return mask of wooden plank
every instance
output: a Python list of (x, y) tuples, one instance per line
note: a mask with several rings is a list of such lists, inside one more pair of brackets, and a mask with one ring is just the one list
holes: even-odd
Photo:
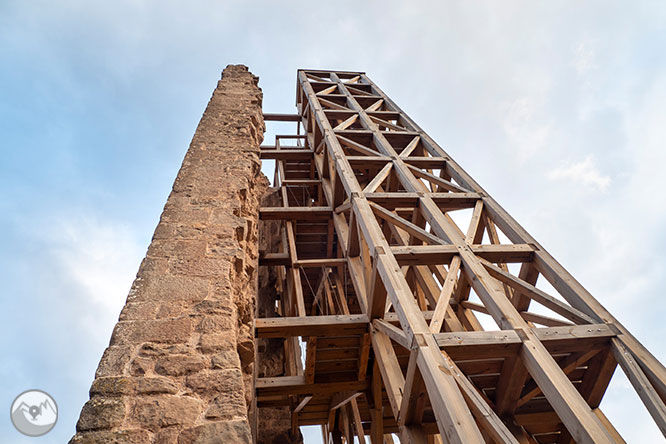
[(263, 117), (265, 121), (279, 121), (286, 122), (284, 121), (300, 122), (302, 117), (298, 114), (291, 114), (269, 113), (263, 113)]
[(359, 335), (367, 333), (368, 323), (368, 317), (364, 314), (357, 314), (353, 315), (340, 315), (293, 317), (269, 318), (261, 318), (255, 320), (255, 337), (260, 338), (274, 338), (300, 336), (336, 336)]
[(419, 352), (418, 348), (411, 351), (405, 379), (404, 391), (398, 419), (399, 425), (404, 425), (421, 424), (423, 412), (425, 406), (426, 398), (424, 381), (420, 374), (417, 364), (417, 357)]
[(379, 319), (375, 319), (373, 322), (373, 326), (374, 328), (388, 336), (390, 339), (399, 344), (406, 349), (410, 349), (412, 344), (410, 340), (401, 329), (395, 326), (384, 320)]
[[(336, 134), (337, 137), (341, 144), (351, 149), (367, 156), (378, 156), (379, 152), (365, 146), (350, 139), (339, 134)], [(389, 158), (384, 161), (390, 160)]]
[(331, 257), (326, 258), (316, 259), (300, 259), (295, 262), (295, 266), (302, 268), (310, 268), (331, 267), (335, 267), (342, 266), (347, 264), (347, 258), (341, 257), (342, 258)]
[(365, 380), (366, 378), (367, 371), (370, 354), (371, 346), (371, 340), (369, 334), (365, 334), (361, 337), (359, 353), (358, 376), (358, 380)]
[(296, 434), (298, 430), (299, 425), (298, 418), (298, 414), (308, 403), (312, 398), (312, 396), (305, 396), (300, 402), (293, 410), (291, 414), (292, 434)]
[[(450, 366), (444, 360), (444, 356), (441, 352), (433, 353), (432, 347), (420, 347), (417, 358), (417, 363), (428, 393), (440, 434), (446, 437), (447, 442), (454, 443), (484, 443), (485, 441), (477, 427), (454, 378)], [(462, 417), (468, 420), (464, 423), (460, 423), (455, 429), (446, 427), (452, 421), (452, 417)], [(424, 340), (434, 342), (434, 338), (425, 336)], [(447, 379), (451, 380), (455, 385), (455, 391), (450, 385)]]
[(485, 225), (482, 221), (483, 202), (482, 200), (478, 200), (475, 205), (468, 229), (465, 239), (465, 242), (469, 244), (481, 244), (483, 237), (483, 230)]
[(400, 408), (402, 401), (402, 391), (405, 381), (392, 345), (388, 336), (381, 332), (372, 328), (371, 333), (372, 344), (383, 384), (385, 388), (393, 413), (396, 418), (399, 416)]
[(311, 336), (307, 338), (306, 348), (305, 375), (305, 384), (313, 384), (315, 380), (315, 365), (317, 345), (317, 336)]
[(331, 399), (329, 407), (329, 410), (334, 410), (342, 407), (351, 401), (362, 395), (362, 393), (358, 391), (345, 391), (339, 392), (334, 394)]
[(663, 435), (666, 437), (666, 406), (653, 389), (645, 374), (632, 354), (620, 339), (614, 338), (612, 341), (612, 347), (613, 353), (617, 361), (636, 391)]
[(332, 217), (333, 209), (330, 207), (262, 207), (259, 212), (260, 220), (301, 220), (306, 221), (328, 219)]
[[(411, 245), (409, 246), (394, 246), (390, 248), (392, 252), (399, 264), (404, 265), (448, 264), (459, 251), (458, 247), (454, 245), (423, 245), (417, 246)], [(525, 262), (531, 260), (534, 250), (533, 246), (526, 244), (512, 245), (472, 245), (468, 247), (473, 254), (492, 262)]]
[(332, 101), (326, 99), (322, 97), (319, 97), (319, 102), (325, 105), (330, 108), (337, 110), (349, 111), (347, 110), (350, 110), (346, 107), (338, 104)]
[[(569, 374), (579, 366), (584, 363), (597, 354), (599, 350), (592, 349), (578, 354), (571, 354), (559, 364), (565, 374)], [(522, 392), (523, 393), (517, 403), (516, 407), (519, 407), (525, 404), (530, 400), (541, 393), (541, 391), (537, 385), (532, 381), (531, 383), (526, 385)]]
[(266, 254), (260, 254), (259, 261), (259, 266), (283, 266), (290, 265), (291, 261), (290, 257), (288, 253), (268, 253)]
[(429, 244), (442, 245), (446, 243), (439, 238), (429, 233), (416, 225), (372, 202), (369, 203), (374, 213), (382, 219), (395, 225), (407, 232), (413, 237)]
[(353, 420), (355, 427), (355, 433), (360, 444), (365, 444), (366, 442), (365, 438), (365, 434), (362, 423), (362, 420), (357, 402), (354, 398), (350, 403), (351, 408), (353, 416)]
[(279, 149), (281, 150), (269, 149), (268, 147), (264, 147), (264, 148), (260, 150), (260, 159), (288, 160), (292, 160), (312, 161), (314, 152), (308, 149)]
[(471, 191), (466, 189), (465, 189), (451, 182), (438, 177), (424, 171), (410, 164), (407, 164), (408, 167), (415, 176), (421, 179), (424, 179), (436, 185), (440, 188), (453, 192), (467, 193)]
[(558, 319), (530, 312), (520, 312), (520, 316), (526, 321), (550, 327), (563, 326), (571, 326), (572, 324), (566, 321), (562, 321)]
[(436, 304), (432, 319), (429, 326), (431, 331), (434, 333), (439, 333), (444, 325), (444, 321), (446, 316), (447, 311), (450, 307), (450, 303), (455, 287), (457, 281), (461, 263), (459, 256), (455, 256), (450, 263), (448, 272), (443, 286)]
[(326, 383), (305, 384), (305, 376), (280, 376), (282, 377), (260, 378), (256, 378), (256, 383), (255, 385), (258, 397), (278, 395), (311, 395), (324, 396), (346, 391), (362, 392), (367, 389), (368, 385), (367, 381), (334, 382)]
[(513, 415), (518, 405), (522, 390), (528, 376), (528, 371), (518, 354), (508, 358), (504, 361), (500, 375), (498, 379), (495, 394), (496, 411), (500, 415), (505, 417)]
[(483, 393), (476, 388), (451, 359), (444, 357), (459, 386), (467, 404), (474, 416), (476, 420), (481, 426), (484, 432), (488, 435), (496, 442), (500, 443), (519, 444), (514, 436), (504, 423), (491, 408), (492, 403)]
[(347, 128), (353, 124), (358, 118), (358, 114), (357, 116), (355, 113), (332, 129), (337, 130), (342, 130)]
[(387, 163), (368, 184), (364, 189), (364, 193), (373, 193), (389, 175), (391, 172), (392, 167), (392, 163)]
[(297, 414), (298, 413), (312, 400), (313, 396), (305, 396), (297, 406), (294, 410), (293, 413)]
[(532, 299), (575, 323), (589, 324), (596, 323), (591, 317), (582, 312), (559, 300), (528, 283), (516, 277), (487, 261), (481, 260), (482, 264), (486, 267), (492, 276), (509, 285), (516, 289), (523, 289), (522, 294)]
[[(293, 264), (297, 267), (304, 268), (320, 268), (325, 266), (334, 267), (345, 265), (347, 262), (347, 258), (332, 258), (313, 259), (299, 259)], [(290, 255), (286, 253), (269, 253), (260, 255), (259, 262), (259, 266), (279, 266), (281, 265), (286, 266), (291, 265)]]
[(373, 365), (372, 378), (372, 397), (373, 407), (371, 411), (371, 431), (370, 436), (372, 444), (382, 444), (384, 431), (383, 420), (383, 416), (382, 381), (378, 361), (376, 358)]
[[(364, 195), (368, 200), (378, 204), (389, 210), (393, 210), (399, 207), (417, 207), (420, 197), (419, 193), (403, 192), (374, 192)], [(429, 197), (435, 202), (440, 209), (451, 210), (474, 207), (480, 196), (475, 193), (428, 193)]]
[(400, 157), (408, 157), (414, 150), (418, 145), (420, 141), (420, 136), (415, 136), (412, 140), (400, 153)]
[(594, 408), (593, 411), (608, 430), (615, 440), (616, 443), (621, 444), (626, 444), (625, 440), (622, 437), (615, 428), (610, 422), (601, 409), (597, 408)]
[(598, 443), (614, 443), (613, 439), (605, 428), (587, 405), (581, 396), (555, 362), (549, 355), (545, 356), (546, 350), (529, 331), (524, 330), (525, 337), (521, 354), (524, 364), (564, 423), (576, 442), (589, 444)]

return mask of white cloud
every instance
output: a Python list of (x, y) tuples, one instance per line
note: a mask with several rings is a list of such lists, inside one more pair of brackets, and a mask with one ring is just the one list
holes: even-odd
[(122, 224), (98, 220), (97, 218), (83, 215), (59, 220), (50, 234), (52, 240), (51, 253), (62, 269), (64, 276), (80, 287), (86, 299), (106, 309), (117, 308), (119, 299), (123, 303), (133, 278), (137, 271), (138, 261), (146, 250), (137, 244), (135, 237), (130, 228)]
[(517, 159), (521, 164), (528, 160), (544, 148), (551, 132), (551, 128), (549, 124), (542, 124), (538, 122), (535, 116), (537, 112), (537, 108), (541, 106), (538, 100), (533, 97), (523, 97), (505, 103), (501, 108), (504, 116), (502, 121), (504, 133), (508, 136), (508, 143), (517, 154)]
[(73, 212), (66, 215), (53, 217), (47, 227), (39, 226), (31, 228), (33, 238), (41, 247), (42, 256), (38, 267), (41, 277), (37, 291), (43, 295), (42, 311), (61, 312), (63, 304), (71, 308), (59, 315), (62, 319), (66, 319), (71, 328), (88, 336), (90, 341), (104, 347), (108, 342), (112, 328), (125, 301), (141, 260), (145, 253), (145, 246), (140, 245), (134, 232), (127, 226), (118, 222), (102, 220), (95, 216), (79, 212)]
[(611, 183), (611, 178), (601, 173), (597, 167), (595, 159), (593, 155), (588, 155), (581, 161), (568, 164), (550, 171), (546, 176), (552, 180), (562, 180), (574, 182), (599, 191), (606, 191)]
[(575, 46), (574, 50), (573, 65), (578, 75), (583, 76), (596, 67), (594, 44), (591, 40), (585, 40), (580, 42)]

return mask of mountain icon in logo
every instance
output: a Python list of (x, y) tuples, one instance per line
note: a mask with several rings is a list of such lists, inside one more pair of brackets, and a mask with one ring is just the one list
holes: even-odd
[(57, 405), (52, 397), (46, 392), (39, 390), (29, 390), (20, 394), (14, 401), (11, 407), (11, 418), (12, 422), (18, 431), (28, 436), (34, 437), (43, 435), (47, 433), (55, 426), (58, 416)]

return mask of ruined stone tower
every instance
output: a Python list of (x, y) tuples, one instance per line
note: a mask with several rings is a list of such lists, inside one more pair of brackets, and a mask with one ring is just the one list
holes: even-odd
[[(299, 426), (321, 426), (324, 443), (392, 444), (396, 438), (405, 443), (623, 443), (623, 439), (599, 406), (617, 366), (624, 372), (662, 432), (666, 435), (666, 368), (385, 93), (362, 72), (298, 70), (296, 114), (263, 114), (258, 80), (243, 66), (226, 67), (194, 136), (138, 275), (101, 361), (71, 443), (201, 444), (223, 443), (300, 444)], [(265, 121), (294, 122), (294, 134), (277, 134), (274, 145), (262, 145)], [(260, 159), (276, 161), (272, 189), (260, 172)]]
[(257, 79), (243, 66), (230, 66), (225, 69), (199, 124), (167, 202), (151, 243), (98, 368), (90, 391), (91, 399), (83, 407), (72, 443), (129, 443), (252, 442), (250, 420), (252, 414), (254, 358), (253, 329), (256, 301), (258, 244), (257, 232), (259, 201), (269, 183), (260, 173), (259, 146), (263, 138), (262, 95)]

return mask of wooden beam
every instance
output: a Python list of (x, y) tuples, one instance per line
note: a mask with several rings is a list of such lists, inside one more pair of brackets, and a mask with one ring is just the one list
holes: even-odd
[(256, 378), (256, 389), (258, 397), (280, 395), (314, 395), (321, 396), (332, 395), (344, 391), (348, 391), (361, 392), (367, 389), (368, 385), (367, 381), (360, 381), (338, 382), (306, 384), (304, 375), (300, 376), (284, 376), (276, 377)]
[(265, 121), (285, 121), (300, 122), (302, 117), (298, 114), (291, 114), (269, 113), (263, 113), (263, 117)]
[[(448, 264), (459, 251), (458, 247), (454, 245), (421, 245), (417, 246), (411, 245), (409, 246), (392, 246), (391, 250), (394, 256), (400, 265)], [(519, 245), (474, 245), (470, 246), (472, 252), (480, 257), (492, 262), (525, 262), (531, 260), (534, 250), (533, 246), (526, 244)]]
[(575, 323), (588, 324), (596, 323), (591, 317), (582, 312), (559, 300), (530, 284), (516, 277), (487, 261), (482, 260), (483, 265), (485, 266), (492, 276), (509, 285), (516, 289), (523, 290), (521, 294), (532, 299)]
[(260, 338), (274, 338), (300, 336), (338, 336), (359, 335), (367, 333), (368, 325), (368, 317), (364, 314), (357, 314), (353, 315), (340, 315), (293, 317), (269, 318), (261, 318), (255, 320), (255, 337)]
[(331, 207), (262, 207), (259, 212), (260, 220), (298, 220), (307, 221), (328, 219), (332, 217), (333, 211)]
[[(420, 197), (419, 193), (403, 192), (373, 192), (364, 194), (368, 201), (371, 201), (389, 210), (393, 210), (399, 207), (417, 207)], [(461, 209), (474, 207), (480, 196), (475, 193), (428, 193), (429, 197), (435, 202), (440, 209), (449, 210)]]
[(661, 432), (666, 438), (666, 406), (653, 389), (649, 381), (631, 353), (620, 339), (616, 338), (612, 340), (612, 348), (614, 356), (651, 415)]
[(439, 333), (444, 325), (447, 311), (450, 307), (450, 303), (458, 278), (461, 262), (459, 256), (455, 256), (450, 263), (448, 272), (445, 281), (438, 298), (432, 319), (430, 322), (430, 330), (434, 333)]
[(446, 243), (443, 240), (429, 233), (416, 225), (372, 202), (369, 203), (374, 213), (382, 219), (397, 226), (403, 230), (408, 232), (413, 237), (429, 244), (442, 245)]
[(311, 336), (307, 338), (306, 347), (306, 352), (305, 371), (304, 369), (305, 376), (305, 380), (306, 384), (314, 384), (315, 380), (315, 364), (316, 360), (317, 336)]
[(423, 379), (420, 374), (417, 364), (418, 348), (411, 351), (406, 374), (403, 396), (398, 419), (399, 424), (408, 426), (421, 423), (426, 400), (425, 387)]
[[(567, 375), (584, 363), (588, 361), (600, 351), (599, 349), (592, 349), (585, 352), (573, 353), (561, 362), (559, 364), (563, 371)], [(526, 385), (522, 391), (522, 394), (515, 407), (519, 407), (525, 404), (530, 400), (541, 393), (541, 391), (537, 385), (537, 384), (532, 381), (531, 383)]]
[[(458, 357), (462, 352), (468, 360), (474, 355), (481, 356), (487, 356), (485, 351), (498, 353), (494, 356), (508, 356), (517, 350), (522, 341), (518, 333), (512, 330), (503, 330), (499, 331), (478, 331), (439, 333), (433, 335), (439, 347), (451, 354)], [(617, 334), (613, 327), (605, 324), (594, 324), (583, 326), (535, 328), (530, 329), (546, 348), (555, 352), (565, 352), (570, 351), (572, 346), (579, 344), (577, 348), (586, 347), (598, 347), (602, 344), (608, 344)], [(385, 321), (376, 322), (372, 323), (387, 329)]]
[(329, 406), (329, 410), (334, 410), (340, 408), (348, 403), (354, 399), (355, 399), (362, 395), (362, 392), (356, 391), (346, 391), (342, 392), (335, 393), (332, 397)]

